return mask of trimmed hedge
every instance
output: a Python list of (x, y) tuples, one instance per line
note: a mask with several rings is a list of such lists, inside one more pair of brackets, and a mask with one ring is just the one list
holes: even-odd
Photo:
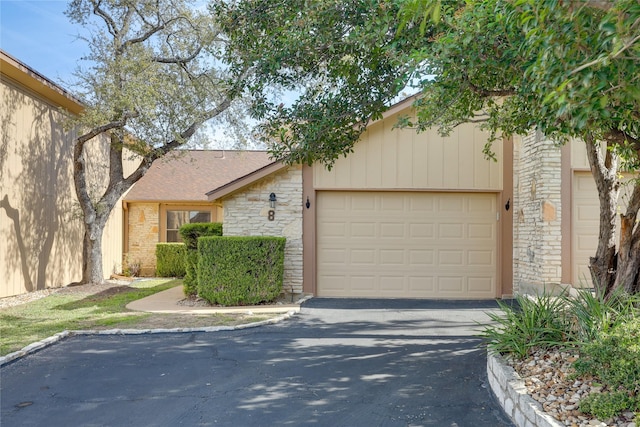
[(235, 305), (246, 305), (272, 301), (282, 292), (283, 282), (285, 237), (262, 237), (252, 236), (250, 237), (203, 237), (198, 240), (198, 295), (213, 304), (219, 304), (224, 306)]
[(156, 275), (159, 277), (185, 277), (185, 260), (187, 252), (186, 246), (182, 243), (158, 243), (156, 246)]
[(197, 265), (198, 261), (197, 242), (199, 237), (208, 236), (222, 236), (222, 223), (191, 223), (180, 226), (179, 233), (186, 247), (185, 264), (185, 272), (183, 284), (184, 292), (187, 296), (197, 294)]
[(180, 226), (179, 233), (184, 243), (187, 247), (189, 249), (197, 250), (197, 241), (199, 237), (210, 236), (223, 236), (223, 223), (190, 223)]

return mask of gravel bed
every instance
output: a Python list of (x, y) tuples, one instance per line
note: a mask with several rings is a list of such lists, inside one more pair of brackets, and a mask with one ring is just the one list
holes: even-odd
[(575, 427), (595, 426), (604, 427), (637, 427), (634, 421), (635, 413), (629, 412), (615, 418), (600, 421), (578, 411), (578, 403), (580, 399), (592, 393), (598, 393), (602, 391), (602, 387), (589, 378), (575, 379), (571, 375), (575, 373), (571, 365), (579, 357), (577, 354), (556, 350), (554, 351), (538, 351), (528, 358), (522, 361), (511, 359), (507, 361), (516, 371), (524, 381), (529, 394), (543, 406), (544, 410), (565, 425)]

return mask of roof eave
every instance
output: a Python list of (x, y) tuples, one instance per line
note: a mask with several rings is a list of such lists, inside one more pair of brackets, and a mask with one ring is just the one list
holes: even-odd
[(212, 202), (228, 196), (249, 186), (252, 185), (268, 176), (273, 174), (287, 167), (288, 166), (280, 161), (276, 161), (239, 178), (206, 193), (208, 200)]
[(83, 103), (70, 93), (55, 83), (44, 76), (0, 49), (0, 69), (3, 75), (40, 95), (58, 105), (75, 114), (80, 114), (84, 109)]

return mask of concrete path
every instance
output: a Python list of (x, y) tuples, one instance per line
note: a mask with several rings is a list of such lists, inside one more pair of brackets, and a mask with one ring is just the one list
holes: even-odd
[(272, 426), (276, 425), (351, 426), (512, 426), (487, 388), (485, 354), (476, 336), (477, 322), (487, 322), (486, 311), (497, 307), (494, 302), (439, 302), (419, 300), (347, 300), (313, 299), (304, 303), (300, 314), (288, 321), (275, 325), (229, 332), (115, 336), (84, 336), (71, 338), (1, 368), (1, 423), (3, 427), (34, 425), (60, 426), (81, 425), (112, 426)]
[(177, 286), (164, 291), (159, 292), (142, 299), (131, 302), (126, 307), (131, 310), (158, 313), (183, 313), (203, 314), (245, 312), (250, 311), (254, 313), (283, 313), (292, 311), (299, 312), (300, 308), (300, 304), (282, 304), (250, 306), (226, 307), (192, 307), (178, 304), (179, 301), (185, 298), (183, 288), (183, 286)]

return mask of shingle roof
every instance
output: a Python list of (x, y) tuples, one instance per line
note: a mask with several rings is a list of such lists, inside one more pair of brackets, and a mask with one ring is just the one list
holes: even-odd
[(132, 188), (123, 200), (130, 201), (208, 201), (206, 193), (213, 188), (217, 188), (244, 176), (273, 162), (266, 151), (203, 150), (185, 150), (170, 154), (164, 158), (156, 161), (147, 172)]

